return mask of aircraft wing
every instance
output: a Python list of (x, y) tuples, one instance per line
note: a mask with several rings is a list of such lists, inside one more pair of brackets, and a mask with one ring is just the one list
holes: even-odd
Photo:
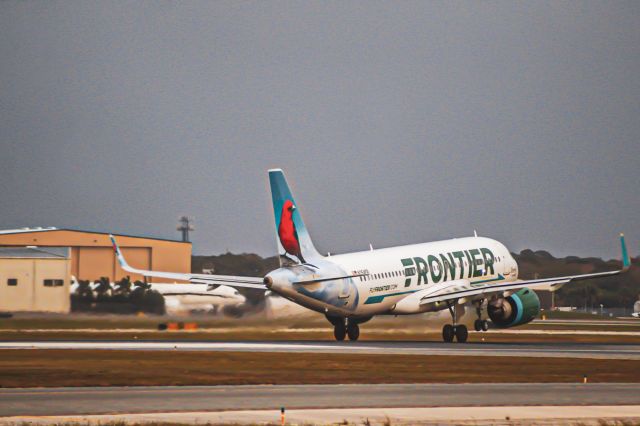
[(258, 277), (249, 277), (235, 276), (202, 274), (180, 273), (166, 272), (136, 269), (132, 267), (127, 263), (120, 250), (113, 235), (109, 235), (119, 263), (123, 270), (132, 273), (142, 275), (146, 277), (154, 277), (175, 280), (188, 281), (194, 284), (223, 285), (234, 287), (239, 287), (261, 289), (266, 290), (263, 279)]
[(453, 301), (454, 302), (460, 299), (472, 299), (485, 298), (490, 295), (508, 291), (516, 291), (523, 288), (550, 287), (560, 286), (565, 284), (618, 275), (628, 270), (630, 266), (630, 259), (627, 250), (623, 233), (620, 237), (622, 252), (623, 269), (618, 270), (588, 274), (528, 280), (520, 280), (509, 282), (492, 284), (488, 284), (484, 286), (476, 287), (469, 285), (459, 285), (451, 287), (443, 287), (439, 288), (434, 291), (424, 295), (420, 300), (420, 305), (435, 302)]

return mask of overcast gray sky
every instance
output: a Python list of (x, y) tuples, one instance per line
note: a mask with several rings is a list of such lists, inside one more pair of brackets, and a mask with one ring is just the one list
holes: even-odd
[(373, 2), (246, 2), (2, 1), (0, 11), (0, 227), (53, 226), (179, 238), (175, 228), (179, 214), (195, 216), (194, 253), (215, 254), (227, 251), (275, 255), (275, 233), (266, 171), (272, 167), (283, 167), (316, 246), (322, 251), (340, 252), (434, 240), (479, 233), (503, 241), (511, 250), (546, 249), (557, 255), (619, 256), (617, 233), (625, 230), (633, 256), (640, 251), (640, 2)]

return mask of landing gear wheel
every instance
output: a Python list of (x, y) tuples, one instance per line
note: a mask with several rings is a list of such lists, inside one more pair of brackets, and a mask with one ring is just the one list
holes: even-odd
[(481, 327), (482, 331), (487, 331), (489, 328), (489, 324), (487, 320), (482, 320), (481, 323)]
[(443, 341), (449, 343), (453, 342), (455, 331), (453, 325), (449, 324), (447, 324), (443, 326), (442, 334), (443, 340)]
[(478, 319), (474, 321), (474, 327), (475, 331), (481, 331), (482, 329), (482, 320)]
[(468, 331), (466, 326), (464, 325), (457, 325), (455, 328), (455, 334), (456, 338), (459, 343), (464, 343), (467, 341), (468, 335)]
[(359, 337), (359, 328), (358, 324), (353, 324), (349, 323), (347, 327), (347, 333), (350, 341), (357, 341)]
[(346, 328), (344, 324), (336, 324), (334, 327), (334, 336), (337, 341), (342, 341), (345, 339), (346, 333)]

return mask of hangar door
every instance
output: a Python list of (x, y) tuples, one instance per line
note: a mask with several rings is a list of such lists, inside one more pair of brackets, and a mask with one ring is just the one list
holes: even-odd
[[(152, 257), (151, 248), (147, 247), (126, 247), (122, 249), (122, 253), (129, 265), (136, 268), (148, 270), (152, 269), (152, 265), (151, 261)], [(131, 274), (121, 269), (112, 250), (112, 254), (114, 259), (114, 267), (116, 271), (116, 280), (119, 280), (128, 275), (132, 281), (143, 278), (142, 276)]]
[[(112, 281), (119, 280), (125, 276), (130, 275), (132, 280), (140, 279), (141, 277), (129, 274), (122, 270), (117, 263), (113, 249), (109, 247), (79, 247), (77, 251), (77, 258), (78, 278), (85, 280), (97, 280), (101, 277), (106, 276)], [(131, 266), (143, 269), (151, 269), (151, 248), (147, 247), (126, 247), (121, 249), (123, 254)]]

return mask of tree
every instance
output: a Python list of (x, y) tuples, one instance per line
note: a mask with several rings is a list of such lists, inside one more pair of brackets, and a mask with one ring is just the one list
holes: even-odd
[(95, 289), (96, 299), (98, 302), (103, 301), (107, 301), (111, 298), (112, 294), (112, 289), (110, 281), (108, 277), (101, 277)]
[(90, 284), (90, 280), (78, 280), (78, 287), (75, 292), (79, 300), (85, 302), (90, 303), (94, 301), (94, 294)]
[(128, 275), (119, 281), (115, 283), (113, 291), (113, 300), (119, 302), (124, 302), (128, 301), (131, 290), (132, 284)]
[(137, 311), (160, 315), (165, 314), (165, 301), (163, 296), (159, 293), (151, 289), (151, 285), (141, 281), (136, 281), (134, 284), (134, 289), (130, 292), (129, 299)]

